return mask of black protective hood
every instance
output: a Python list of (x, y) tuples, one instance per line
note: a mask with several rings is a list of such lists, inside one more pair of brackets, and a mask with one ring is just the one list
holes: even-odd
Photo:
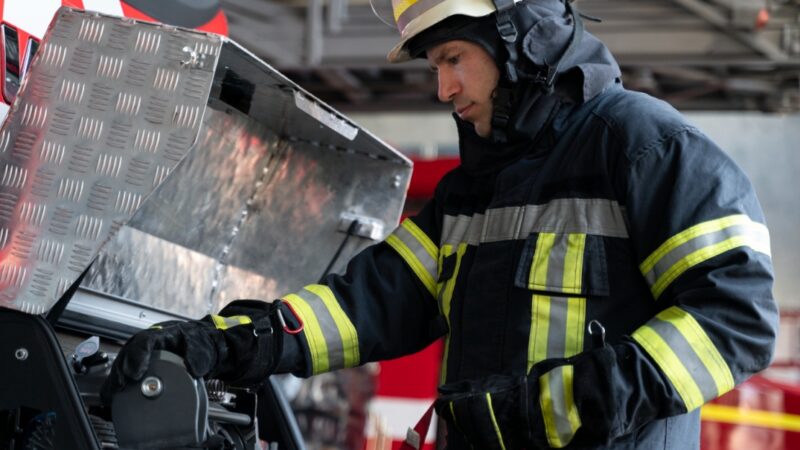
[[(554, 65), (565, 51), (575, 27), (573, 17), (568, 15), (563, 0), (526, 0), (517, 4), (517, 17), (525, 31), (521, 33), (517, 41), (517, 47), (520, 52), (520, 68), (529, 76), (532, 71), (547, 65)], [(589, 32), (584, 31), (579, 42), (571, 54), (558, 63), (558, 77), (570, 72), (578, 71), (580, 83), (574, 87), (579, 88), (580, 97), (579, 101), (584, 102), (590, 100), (610, 86), (621, 76), (619, 66), (606, 46)], [(572, 9), (579, 15), (573, 4)]]
[[(480, 18), (453, 17), (417, 36), (408, 44), (413, 56), (421, 56), (427, 48), (449, 40), (462, 39), (478, 43), (494, 57), (501, 72), (501, 85), (506, 87), (511, 94), (507, 128), (498, 134), (494, 128), (492, 138), (483, 138), (474, 133), (474, 127), (455, 116), (459, 132), (462, 168), (471, 174), (478, 175), (492, 173), (535, 150), (550, 121), (564, 103), (579, 104), (590, 100), (613, 84), (621, 75), (619, 67), (607, 47), (589, 32), (581, 32), (569, 54), (563, 57), (573, 36), (576, 21), (562, 0), (524, 0), (516, 4), (510, 15), (518, 31), (515, 43), (517, 59), (514, 65), (519, 78), (515, 83), (510, 83), (504, 67), (509, 55), (497, 29), (495, 14)], [(555, 83), (550, 89), (542, 84), (542, 77), (549, 68), (555, 75)]]

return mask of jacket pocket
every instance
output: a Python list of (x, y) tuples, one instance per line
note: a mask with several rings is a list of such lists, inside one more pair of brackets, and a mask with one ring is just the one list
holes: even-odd
[(603, 240), (602, 236), (579, 233), (551, 233), (541, 232), (531, 234), (526, 240), (515, 276), (515, 285), (521, 288), (561, 296), (609, 296), (608, 270)]
[(530, 331), (528, 345), (527, 366), (528, 372), (538, 362), (553, 358), (568, 358), (583, 351), (586, 326), (587, 298), (609, 296), (609, 290), (605, 252), (602, 236), (577, 233), (551, 233), (541, 232), (531, 234), (526, 240), (515, 277), (515, 286), (531, 291)]

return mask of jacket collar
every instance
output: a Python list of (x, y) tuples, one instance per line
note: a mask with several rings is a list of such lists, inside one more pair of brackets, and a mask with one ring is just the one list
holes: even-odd
[(510, 117), (511, 126), (505, 143), (479, 137), (471, 124), (464, 122), (454, 115), (458, 129), (462, 167), (469, 175), (485, 175), (494, 173), (514, 162), (540, 149), (543, 145), (542, 138), (549, 133), (553, 117), (567, 113), (574, 108), (564, 106), (582, 104), (594, 98), (619, 80), (621, 73), (617, 63), (605, 45), (590, 33), (585, 32), (577, 48), (560, 64), (554, 91), (547, 93), (525, 75), (535, 72), (535, 68), (545, 64), (562, 54), (572, 35), (572, 19), (564, 14), (563, 4), (556, 0), (548, 1), (524, 2), (518, 7), (527, 8), (524, 15), (527, 23), (532, 23), (522, 39), (522, 57), (519, 62), (521, 80), (513, 86), (513, 100)]

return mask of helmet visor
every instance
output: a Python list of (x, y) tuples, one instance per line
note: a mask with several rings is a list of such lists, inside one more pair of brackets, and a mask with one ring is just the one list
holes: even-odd
[(370, 0), (369, 2), (372, 10), (376, 17), (384, 23), (392, 28), (396, 28), (396, 23), (394, 19), (392, 0)]
[(375, 14), (385, 23), (396, 26), (402, 35), (409, 23), (435, 6), (445, 2), (447, 0), (369, 0)]
[[(399, 62), (411, 59), (406, 47), (407, 42), (418, 34), (432, 27), (451, 16), (460, 15), (472, 17), (482, 17), (493, 13), (496, 9), (492, 0), (370, 0), (370, 4), (376, 16), (385, 23), (396, 26), (400, 33), (400, 42), (387, 54), (387, 59), (392, 62)], [(522, 0), (513, 0), (515, 3)]]

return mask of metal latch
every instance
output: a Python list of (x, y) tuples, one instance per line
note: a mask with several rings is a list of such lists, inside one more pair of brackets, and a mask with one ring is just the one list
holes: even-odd
[(384, 224), (381, 220), (374, 218), (347, 212), (341, 214), (338, 227), (338, 231), (347, 233), (354, 221), (358, 221), (355, 227), (352, 231), (352, 234), (357, 236), (366, 238), (377, 241), (383, 237), (384, 233)]

